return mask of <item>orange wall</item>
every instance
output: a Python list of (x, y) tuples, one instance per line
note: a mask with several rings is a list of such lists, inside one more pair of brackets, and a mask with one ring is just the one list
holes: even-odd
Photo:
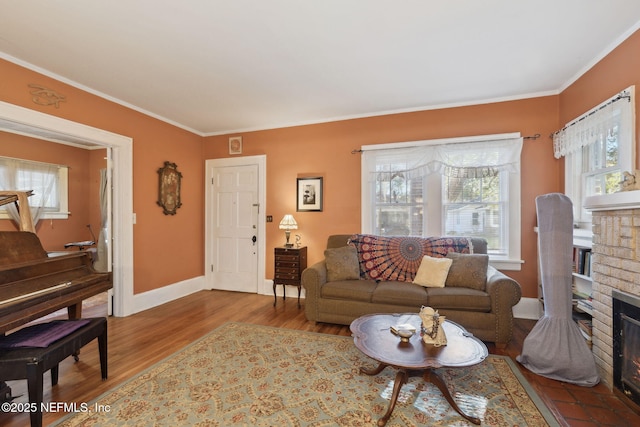
[[(203, 217), (203, 182), (202, 137), (130, 109), (6, 61), (0, 59), (0, 100), (133, 138), (133, 201), (134, 211), (137, 215), (137, 223), (134, 227), (134, 293), (139, 293), (203, 275), (204, 254)], [(164, 161), (175, 162), (183, 175), (182, 190), (182, 205), (176, 216), (165, 216), (157, 205), (158, 181), (157, 169), (163, 166)], [(66, 102), (62, 102), (59, 107), (38, 105), (32, 101), (28, 84), (39, 84), (66, 96)], [(93, 200), (92, 207), (86, 208), (88, 213), (98, 207)], [(85, 240), (86, 222), (81, 234)], [(85, 180), (99, 179), (88, 175)]]
[[(638, 92), (640, 88), (640, 31), (637, 31), (622, 43), (618, 47), (560, 94), (560, 103), (559, 120), (562, 125), (570, 121), (626, 88), (632, 85), (636, 86), (635, 110), (636, 114), (636, 145), (640, 139), (640, 96)], [(640, 150), (636, 149), (636, 169), (640, 164)]]
[[(300, 228), (291, 234), (301, 234), (303, 244), (308, 246), (310, 264), (322, 259), (327, 237), (332, 234), (360, 232), (360, 154), (351, 154), (352, 150), (371, 144), (476, 135), (517, 132), (525, 136), (539, 133), (543, 136), (536, 140), (526, 140), (523, 147), (522, 186), (522, 255), (525, 262), (521, 271), (506, 272), (522, 284), (524, 296), (537, 297), (536, 237), (533, 231), (536, 222), (534, 199), (538, 195), (559, 190), (559, 162), (553, 158), (550, 135), (558, 126), (558, 96), (551, 96), (509, 102), (382, 116), (312, 125), (243, 133), (243, 155), (265, 154), (267, 158), (267, 200), (266, 215), (273, 215), (274, 223), (267, 223), (267, 249), (284, 244), (284, 232), (278, 229), (278, 223), (285, 213), (293, 213)], [(296, 178), (305, 176), (324, 176), (324, 212), (296, 212)], [(204, 155), (206, 159), (228, 157), (228, 135), (205, 138)], [(267, 261), (267, 277), (273, 276), (273, 254), (269, 249)]]

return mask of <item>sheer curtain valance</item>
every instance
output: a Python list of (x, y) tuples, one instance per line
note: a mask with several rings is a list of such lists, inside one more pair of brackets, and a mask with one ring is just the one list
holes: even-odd
[(494, 176), (502, 171), (519, 172), (522, 143), (522, 137), (515, 137), (506, 139), (478, 141), (461, 143), (446, 143), (434, 145), (420, 145), (409, 147), (364, 150), (364, 163), (369, 174), (369, 182), (374, 182), (379, 179), (379, 173), (403, 174), (407, 179), (415, 179), (435, 173), (451, 177), (470, 178)]
[(631, 127), (623, 125), (632, 122), (633, 107), (630, 98), (629, 89), (619, 94), (570, 123), (563, 129), (553, 134), (554, 154), (555, 158), (559, 158), (568, 154), (575, 152), (583, 147), (597, 143), (604, 143), (608, 140), (621, 140), (630, 137)]

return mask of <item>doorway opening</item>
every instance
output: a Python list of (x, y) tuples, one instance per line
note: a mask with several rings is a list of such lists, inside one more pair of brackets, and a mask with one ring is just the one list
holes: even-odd
[(121, 318), (134, 313), (133, 300), (133, 169), (132, 138), (124, 136), (5, 102), (0, 101), (0, 130), (63, 144), (110, 148), (113, 160), (112, 201), (113, 217), (112, 237), (113, 269), (113, 314)]

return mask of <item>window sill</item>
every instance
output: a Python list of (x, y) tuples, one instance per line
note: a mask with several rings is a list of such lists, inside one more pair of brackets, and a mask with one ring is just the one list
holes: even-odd
[[(49, 212), (43, 214), (40, 219), (68, 219), (68, 218), (70, 214), (69, 212)], [(0, 212), (0, 220), (10, 220), (12, 219), (8, 213), (4, 212)]]
[(521, 267), (525, 260), (498, 259), (491, 259), (490, 257), (489, 264), (490, 265), (498, 270), (521, 271)]

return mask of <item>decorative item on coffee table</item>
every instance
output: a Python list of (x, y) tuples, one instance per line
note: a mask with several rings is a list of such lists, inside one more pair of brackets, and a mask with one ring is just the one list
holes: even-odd
[(422, 321), (421, 324), (421, 335), (425, 344), (433, 345), (437, 347), (447, 345), (446, 335), (442, 326), (446, 319), (445, 316), (440, 316), (437, 310), (430, 307), (422, 306), (419, 315)]

